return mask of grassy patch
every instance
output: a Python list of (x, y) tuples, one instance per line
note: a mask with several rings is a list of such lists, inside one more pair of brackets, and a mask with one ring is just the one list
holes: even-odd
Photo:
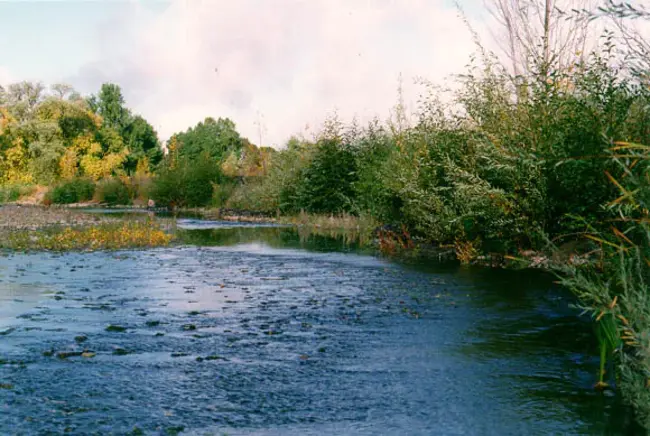
[(0, 204), (14, 202), (18, 200), (22, 197), (31, 194), (35, 190), (35, 186), (30, 185), (11, 184), (11, 185), (0, 186)]
[(332, 237), (339, 237), (344, 236), (346, 240), (357, 241), (364, 246), (371, 240), (372, 232), (378, 227), (379, 223), (371, 217), (366, 215), (356, 216), (346, 213), (335, 215), (309, 214), (302, 212), (295, 216), (286, 216), (278, 218), (278, 222), (284, 224), (291, 224), (298, 227), (301, 236), (307, 236), (313, 234)]

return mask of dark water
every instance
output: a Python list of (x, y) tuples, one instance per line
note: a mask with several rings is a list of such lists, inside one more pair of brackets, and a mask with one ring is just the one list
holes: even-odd
[[(553, 287), (551, 278), (542, 274), (474, 269), (428, 262), (398, 263), (367, 255), (340, 240), (297, 234), (293, 229), (198, 223), (190, 219), (179, 223), (183, 231), (185, 246), (134, 252), (11, 255), (0, 258), (0, 389), (0, 434), (47, 434), (330, 435), (613, 435), (637, 433), (616, 395), (597, 393), (591, 388), (599, 366), (589, 324), (577, 318), (566, 293)], [(95, 354), (59, 358), (56, 353), (85, 351)]]

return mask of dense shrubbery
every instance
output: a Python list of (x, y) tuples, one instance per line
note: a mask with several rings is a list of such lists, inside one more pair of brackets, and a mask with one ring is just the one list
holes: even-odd
[(423, 102), (415, 125), (399, 128), (374, 122), (364, 129), (332, 123), (315, 143), (293, 140), (288, 147), (271, 157), (265, 177), (245, 182), (236, 188), (226, 204), (233, 207), (296, 213), (302, 210), (314, 213), (365, 213), (385, 223), (404, 224), (417, 236), (439, 243), (469, 242), (479, 249), (504, 253), (530, 248), (542, 248), (547, 238), (578, 231), (569, 216), (581, 216), (599, 227), (605, 216), (601, 206), (617, 192), (604, 171), (618, 177), (622, 171), (604, 156), (614, 140), (650, 142), (648, 92), (613, 66), (606, 54), (575, 66), (572, 71), (531, 80), (525, 95), (520, 92), (518, 101), (512, 98), (514, 91), (511, 79), (496, 65), (474, 71), (464, 78), (463, 86), (454, 98), (453, 112), (432, 100)]
[(76, 178), (62, 183), (56, 186), (46, 194), (46, 202), (56, 204), (68, 204), (82, 202), (91, 200), (93, 198), (95, 190), (95, 185), (92, 180), (84, 178)]
[(179, 159), (172, 162), (166, 162), (155, 177), (152, 184), (150, 194), (153, 199), (160, 205), (179, 207), (195, 207), (209, 205), (213, 197), (214, 185), (222, 181), (222, 174), (215, 162), (207, 158), (200, 158), (195, 161), (188, 159)]
[(119, 178), (110, 178), (98, 182), (95, 191), (95, 199), (101, 203), (112, 205), (127, 205), (131, 203), (134, 194), (124, 181)]

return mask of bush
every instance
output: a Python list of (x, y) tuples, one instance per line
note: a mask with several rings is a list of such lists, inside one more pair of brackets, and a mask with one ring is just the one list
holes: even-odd
[(235, 187), (232, 191), (226, 203), (227, 208), (272, 213), (276, 213), (278, 206), (278, 199), (269, 178), (267, 177), (261, 179), (254, 179), (250, 178)]
[(316, 153), (307, 167), (302, 171), (297, 191), (297, 197), (294, 210), (304, 210), (311, 213), (333, 213), (350, 212), (352, 208), (354, 197), (353, 185), (357, 178), (355, 158), (348, 146), (332, 139), (326, 139), (319, 142)]
[(237, 185), (233, 182), (227, 181), (214, 186), (211, 205), (215, 207), (220, 208), (225, 207), (232, 195)]
[(96, 191), (96, 199), (101, 203), (105, 203), (111, 205), (127, 205), (131, 203), (132, 197), (132, 193), (128, 186), (119, 178), (111, 178), (103, 180), (97, 184)]
[(95, 185), (92, 180), (83, 178), (77, 178), (63, 183), (54, 187), (53, 189), (46, 194), (45, 200), (47, 203), (60, 204), (69, 204), (92, 200), (95, 190)]
[(151, 191), (151, 196), (158, 204), (163, 205), (181, 207), (196, 207), (209, 205), (213, 197), (213, 186), (221, 181), (222, 175), (219, 166), (208, 158), (200, 158), (195, 161), (188, 159), (180, 159), (172, 165), (170, 161), (166, 163), (152, 182)]
[(151, 185), (152, 181), (151, 177), (147, 176), (137, 175), (129, 178), (129, 187), (132, 194), (132, 198), (134, 203), (146, 204), (148, 199), (150, 198)]

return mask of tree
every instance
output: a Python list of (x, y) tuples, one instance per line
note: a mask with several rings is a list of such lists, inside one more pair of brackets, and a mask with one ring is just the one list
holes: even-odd
[(141, 116), (137, 115), (132, 120), (124, 129), (122, 133), (126, 147), (129, 149), (129, 155), (125, 163), (125, 168), (129, 174), (136, 171), (139, 162), (146, 159), (149, 166), (155, 166), (162, 160), (163, 154), (157, 134), (153, 127)]
[(40, 82), (35, 83), (24, 81), (23, 82), (11, 84), (9, 86), (6, 98), (6, 103), (11, 113), (21, 122), (26, 120), (30, 117), (37, 106), (44, 98), (43, 92), (45, 88)]
[(53, 93), (57, 98), (61, 100), (65, 99), (66, 96), (70, 95), (75, 92), (71, 85), (60, 83), (58, 83), (53, 85), (50, 88)]
[(516, 76), (529, 76), (538, 73), (545, 77), (555, 69), (567, 68), (582, 58), (587, 48), (589, 30), (589, 22), (585, 20), (571, 19), (567, 14), (572, 10), (587, 7), (591, 0), (485, 0), (487, 9), (500, 25), (500, 29), (493, 34), (501, 49), (511, 63), (511, 72)]
[(183, 133), (176, 134), (175, 137), (179, 144), (178, 149), (179, 157), (184, 157), (191, 160), (195, 160), (205, 153), (215, 162), (220, 162), (224, 160), (230, 151), (234, 151), (239, 155), (243, 145), (243, 141), (236, 129), (234, 122), (227, 118), (220, 118), (217, 120), (209, 117), (192, 128)]
[(596, 18), (603, 15), (609, 18), (614, 24), (627, 50), (628, 57), (631, 61), (632, 71), (645, 80), (650, 80), (650, 42), (643, 36), (638, 28), (633, 25), (632, 20), (650, 20), (650, 10), (641, 4), (619, 3), (613, 0), (606, 0), (604, 5), (598, 8), (598, 13), (590, 13), (591, 18)]
[(297, 191), (298, 207), (314, 213), (328, 213), (351, 212), (352, 204), (354, 197), (354, 184), (357, 179), (357, 170), (355, 158), (350, 148), (333, 139), (323, 139), (318, 144), (314, 157), (307, 167), (302, 171), (299, 187)]
[(91, 109), (102, 117), (104, 121), (104, 125), (120, 131), (127, 125), (130, 117), (130, 113), (124, 106), (125, 101), (120, 87), (114, 84), (106, 83), (102, 85), (99, 95), (93, 95), (88, 99), (88, 103)]

